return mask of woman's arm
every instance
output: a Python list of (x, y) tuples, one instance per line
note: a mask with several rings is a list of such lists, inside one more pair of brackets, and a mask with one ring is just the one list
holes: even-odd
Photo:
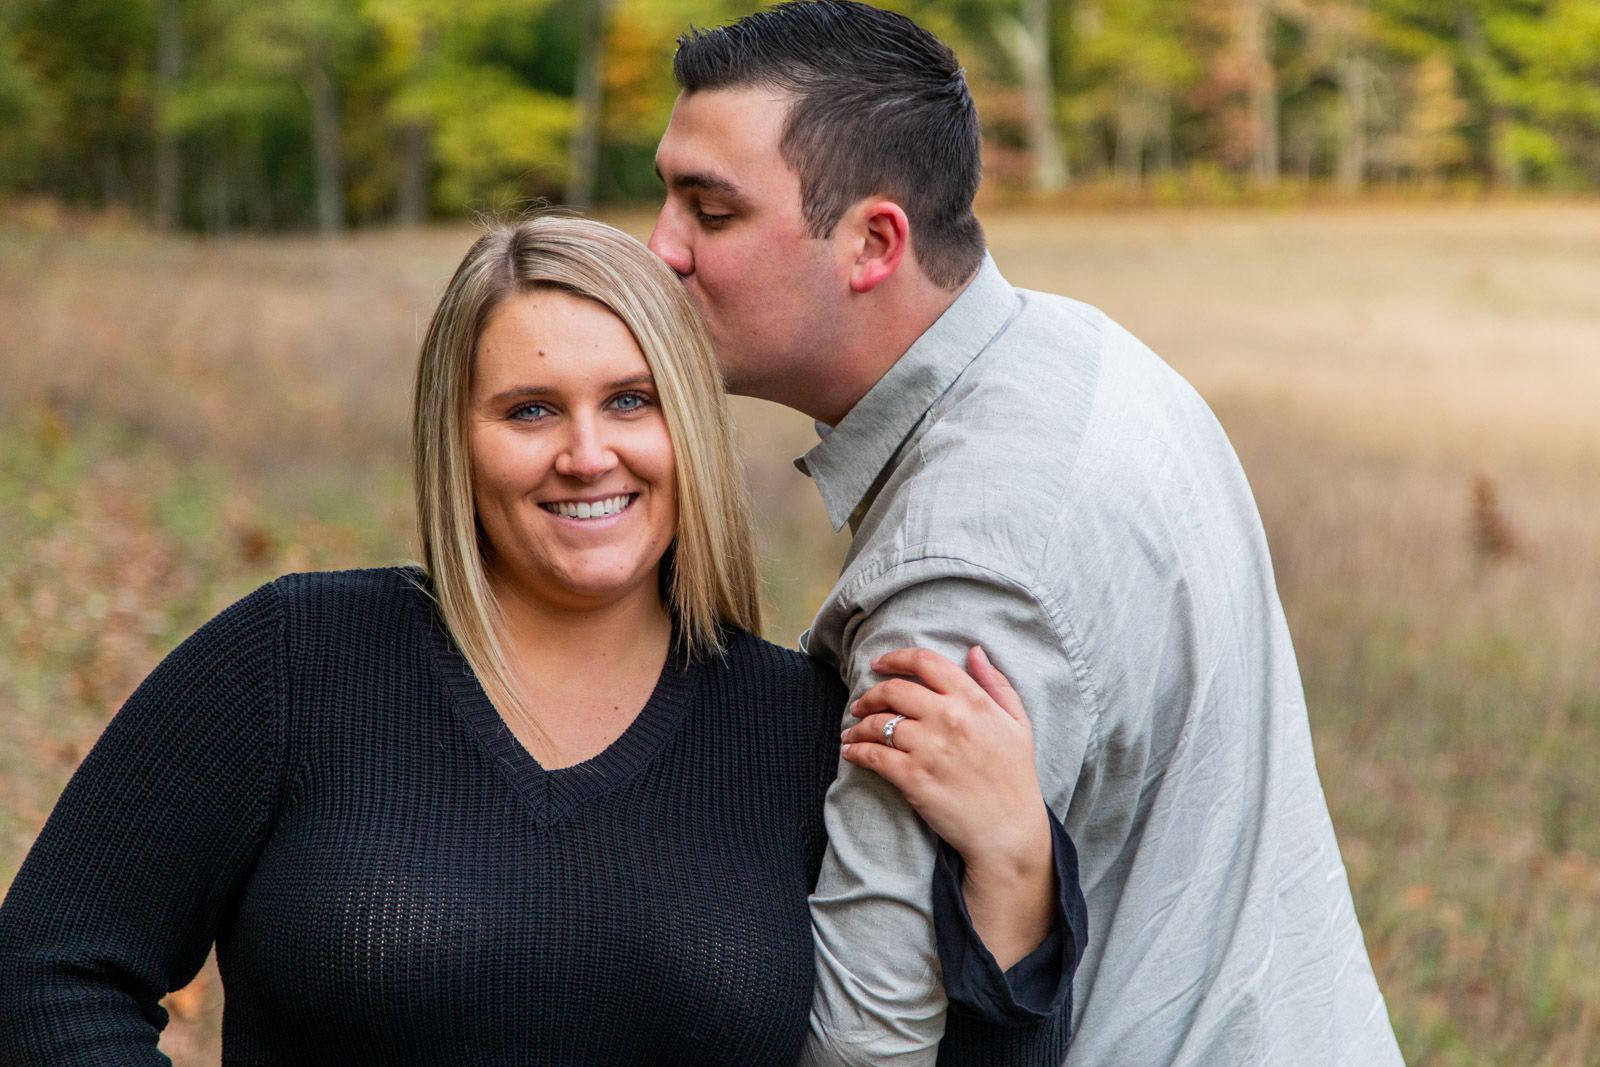
[(276, 592), (269, 585), (226, 610), (170, 654), (129, 699), (72, 777), (0, 907), (0, 1063), (166, 1064), (156, 1044), (167, 1017), (160, 998), (190, 981), (206, 959), (218, 925), (250, 871), (276, 806), (283, 765), (283, 724), (277, 710), (279, 625)]

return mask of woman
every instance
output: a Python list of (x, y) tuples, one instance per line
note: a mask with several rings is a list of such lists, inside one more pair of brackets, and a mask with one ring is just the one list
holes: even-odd
[[(781, 1064), (795, 1059), (812, 996), (807, 898), (823, 852), (822, 796), (838, 762), (841, 686), (823, 667), (760, 640), (755, 557), (714, 363), (703, 329), (671, 273), (629, 237), (594, 223), (546, 218), (485, 234), (457, 268), (424, 341), (417, 383), (413, 446), (423, 568), (285, 576), (234, 605), (175, 650), (131, 697), (69, 784), (0, 910), (0, 1060), (30, 1062), (159, 1062), (160, 997), (189, 981), (214, 943), (225, 985), (224, 1060), (238, 1064), (585, 1063)], [(1033, 782), (1027, 724), (997, 712), (1006, 725), (970, 753), (996, 780)], [(1042, 808), (1037, 785), (992, 791), (1028, 820)], [(950, 838), (979, 838), (941, 793)], [(939, 716), (911, 708), (932, 739)], [(872, 712), (896, 710), (892, 696), (873, 695)]]

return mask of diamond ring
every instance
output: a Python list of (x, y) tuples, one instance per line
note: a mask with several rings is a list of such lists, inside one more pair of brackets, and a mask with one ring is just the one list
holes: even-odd
[(885, 723), (882, 730), (886, 744), (893, 748), (897, 748), (894, 741), (894, 734), (896, 729), (901, 722), (907, 718), (902, 714), (896, 714)]

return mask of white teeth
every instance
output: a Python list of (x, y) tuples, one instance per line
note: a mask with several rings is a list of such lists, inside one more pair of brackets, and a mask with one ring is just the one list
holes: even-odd
[(565, 518), (585, 519), (609, 517), (626, 509), (633, 497), (630, 493), (594, 502), (560, 502), (542, 505), (547, 509)]

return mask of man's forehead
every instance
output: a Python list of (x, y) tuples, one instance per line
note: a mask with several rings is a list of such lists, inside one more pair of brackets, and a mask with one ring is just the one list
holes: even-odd
[(729, 162), (749, 162), (777, 151), (791, 98), (778, 90), (742, 87), (681, 93), (674, 104), (671, 118), (658, 149), (657, 160), (664, 170), (669, 161), (673, 169), (682, 169), (676, 149), (702, 158), (711, 155), (728, 158)]
[(782, 200), (799, 197), (799, 177), (782, 154), (780, 145), (791, 97), (781, 91), (764, 88), (712, 89), (680, 94), (655, 156), (656, 170), (669, 192), (696, 191), (736, 206), (773, 205), (775, 196)]

